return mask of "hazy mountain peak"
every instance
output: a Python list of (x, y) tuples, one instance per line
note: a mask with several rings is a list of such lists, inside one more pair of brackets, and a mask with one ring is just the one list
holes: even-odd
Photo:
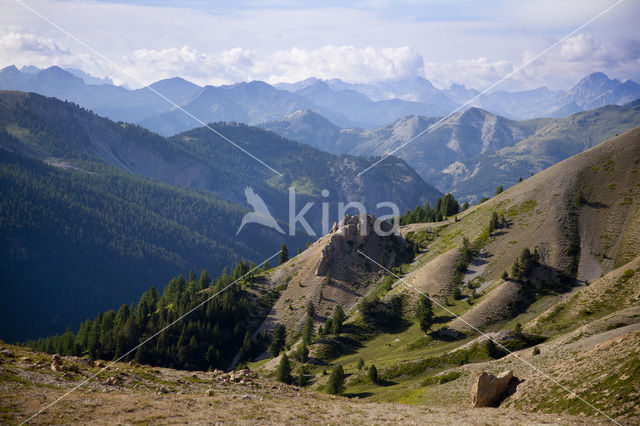
[(319, 79), (315, 77), (311, 77), (304, 80), (292, 83), (277, 83), (272, 86), (277, 87), (275, 88), (282, 90), (286, 90), (292, 92), (305, 88), (315, 83)]
[(272, 86), (267, 83), (263, 81), (256, 80), (253, 80), (248, 82), (243, 82), (237, 83), (226, 87), (247, 87), (251, 88), (254, 87), (265, 88), (269, 88), (273, 89), (273, 86)]
[(54, 65), (47, 68), (41, 70), (41, 72), (46, 73), (53, 74), (68, 75), (72, 75), (71, 73), (56, 65)]
[(16, 72), (14, 71), (20, 72), (20, 70), (14, 65), (10, 65), (1, 69), (0, 72)]
[[(7, 86), (13, 84), (18, 84), (15, 79), (22, 80), (24, 76), (22, 72), (14, 65), (10, 65), (0, 70), (0, 78), (2, 78), (2, 81), (0, 81), (0, 86)], [(8, 89), (18, 89), (21, 87), (2, 87)]]
[(62, 83), (85, 84), (84, 80), (78, 77), (58, 66), (52, 66), (38, 72), (34, 76), (38, 78), (41, 78), (53, 80), (57, 84)]
[(71, 68), (65, 68), (65, 72), (66, 71), (83, 80), (86, 84), (95, 85), (114, 85), (113, 81), (108, 77), (104, 77), (100, 78), (87, 73), (79, 69)]
[(261, 127), (281, 135), (289, 139), (298, 141), (329, 152), (335, 151), (331, 145), (340, 132), (340, 128), (324, 117), (308, 109), (302, 109), (289, 114), (278, 120), (262, 124)]
[(588, 83), (608, 83), (612, 81), (613, 80), (609, 79), (607, 75), (602, 72), (594, 72), (590, 74), (581, 79), (578, 85)]
[(27, 65), (29, 66), (24, 66), (20, 68), (20, 72), (24, 73), (33, 74), (34, 74), (42, 70), (41, 68), (31, 65)]
[(633, 81), (629, 80), (623, 84), (617, 79), (611, 79), (605, 74), (601, 72), (595, 72), (585, 77), (581, 80), (561, 98), (561, 106), (555, 110), (554, 115), (559, 116), (565, 115), (610, 104), (622, 105), (635, 99), (640, 98), (640, 86)]
[(488, 111), (478, 107), (472, 106), (457, 112), (453, 114), (449, 117), (442, 123), (447, 124), (457, 124), (463, 122), (467, 122), (480, 123), (488, 119), (495, 120), (499, 117), (498, 116)]
[(337, 132), (341, 129), (323, 116), (309, 109), (305, 109), (301, 110), (298, 110), (272, 123), (287, 122), (290, 127), (305, 125), (310, 125), (314, 127), (308, 129), (311, 131), (317, 131), (321, 129), (324, 131)]
[(304, 88), (299, 90), (302, 91), (306, 91), (304, 92), (313, 91), (333, 91), (330, 87), (326, 82), (322, 80), (316, 79), (316, 80)]
[(302, 110), (298, 110), (290, 114), (283, 118), (283, 120), (300, 119), (304, 120), (313, 119), (321, 120), (331, 123), (326, 118), (308, 109), (304, 109)]
[(202, 87), (180, 77), (172, 77), (174, 78), (165, 79), (154, 82), (149, 87), (171, 98), (191, 98), (196, 92), (202, 88)]

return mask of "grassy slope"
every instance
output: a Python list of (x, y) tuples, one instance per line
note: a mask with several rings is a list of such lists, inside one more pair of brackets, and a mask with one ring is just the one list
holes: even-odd
[[(516, 322), (524, 324), (525, 328), (553, 338), (541, 347), (557, 347), (557, 336), (572, 332), (580, 325), (605, 321), (590, 332), (606, 343), (613, 332), (609, 328), (638, 322), (638, 317), (618, 310), (627, 308), (638, 295), (637, 273), (622, 284), (619, 277), (627, 270), (637, 268), (637, 259), (629, 265), (613, 270), (639, 253), (640, 227), (638, 202), (640, 198), (640, 129), (635, 129), (561, 163), (513, 187), (496, 197), (459, 215), (458, 220), (439, 224), (412, 225), (410, 230), (424, 233), (429, 248), (409, 267), (405, 278), (408, 283), (401, 283), (388, 294), (408, 294), (410, 307), (417, 294), (413, 286), (437, 296), (437, 300), (444, 301), (450, 293), (450, 269), (463, 237), (481, 241), (488, 263), (477, 281), (486, 286), (471, 306), (461, 299), (447, 309), (488, 331), (513, 328)], [(485, 368), (495, 372), (506, 366), (513, 368), (527, 380), (533, 373), (508, 357), (503, 359), (456, 368), (463, 376), (449, 383), (424, 387), (418, 385), (426, 377), (439, 372), (431, 370), (414, 377), (400, 377), (385, 386), (376, 386), (352, 378), (347, 392), (381, 401), (446, 405), (466, 404), (476, 370)], [(538, 248), (544, 264), (554, 271), (568, 271), (573, 258), (566, 253), (569, 243), (581, 245), (579, 286), (567, 291), (551, 291), (538, 297), (515, 316), (494, 311), (498, 307), (519, 299), (511, 292), (503, 290), (514, 283), (501, 280), (502, 271), (509, 269), (523, 247)], [(400, 332), (379, 334), (351, 353), (331, 362), (344, 365), (346, 372), (354, 377), (362, 373), (355, 368), (359, 359), (363, 358), (368, 366), (374, 362), (380, 372), (400, 363), (443, 354), (469, 341), (472, 337), (456, 342), (426, 341), (414, 322)], [(555, 411), (568, 409), (572, 412), (588, 414), (582, 403), (569, 406), (559, 397), (535, 406), (530, 401), (544, 397), (543, 388), (527, 387), (510, 402), (522, 408)], [(584, 380), (584, 390), (600, 391), (584, 369), (566, 369), (570, 353), (562, 348), (561, 356), (544, 358), (544, 369), (565, 368), (561, 376), (571, 380)], [(483, 233), (493, 211), (505, 213), (510, 226), (488, 238)], [(608, 346), (600, 348), (586, 342), (579, 352), (597, 364), (605, 361), (612, 351)], [(639, 336), (633, 335), (627, 338), (632, 344), (630, 348), (618, 349), (620, 359), (632, 358)], [(615, 415), (638, 415), (638, 408), (611, 411)], [(612, 409), (615, 400), (603, 398), (603, 408)], [(576, 192), (580, 188), (585, 200), (576, 206)], [(442, 317), (451, 315), (438, 307), (435, 316)], [(316, 382), (322, 388), (326, 376), (319, 375)], [(633, 388), (625, 390), (626, 398), (633, 398)], [(320, 366), (312, 369), (317, 374), (328, 368)], [(584, 332), (573, 337), (578, 340), (589, 335)], [(459, 319), (448, 325), (461, 325)], [(350, 321), (359, 321), (355, 313)], [(553, 317), (541, 323), (539, 318)], [(522, 351), (531, 356), (531, 349)], [(436, 324), (436, 329), (446, 324)]]

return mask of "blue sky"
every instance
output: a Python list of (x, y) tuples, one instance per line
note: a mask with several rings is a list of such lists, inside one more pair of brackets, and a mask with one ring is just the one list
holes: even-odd
[[(98, 76), (108, 75), (116, 81), (134, 86), (177, 75), (202, 84), (223, 84), (256, 79), (272, 83), (297, 81), (308, 77), (337, 78), (352, 82), (371, 83), (381, 80), (417, 77), (426, 77), (442, 88), (454, 82), (483, 89), (610, 6), (618, 0), (538, 0), (524, 1), (412, 0), (398, 1), (376, 0), (353, 2), (328, 1), (252, 0), (234, 2), (206, 1), (135, 1), (21, 0), (116, 63), (118, 67), (112, 66), (13, 0), (4, 0), (0, 17), (0, 66), (33, 64), (41, 67), (55, 64), (79, 68)], [(615, 78), (640, 80), (640, 38), (636, 23), (640, 21), (640, 1), (626, 0), (502, 84), (497, 89), (527, 89), (545, 85), (553, 89), (565, 89), (590, 72), (602, 71)]]

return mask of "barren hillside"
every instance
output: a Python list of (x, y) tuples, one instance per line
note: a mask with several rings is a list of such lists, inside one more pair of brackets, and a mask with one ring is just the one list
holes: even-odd
[[(86, 423), (106, 420), (111, 423), (208, 423), (222, 420), (243, 423), (481, 423), (502, 424), (543, 423), (606, 423), (637, 424), (640, 413), (640, 204), (640, 128), (636, 128), (552, 167), (502, 193), (443, 222), (409, 225), (384, 238), (372, 232), (374, 217), (348, 216), (299, 255), (257, 277), (251, 285), (277, 290), (279, 296), (267, 318), (254, 335), (270, 334), (277, 323), (287, 326), (286, 353), (303, 386), (285, 385), (272, 381), (283, 357), (262, 355), (250, 362), (242, 361), (252, 372), (187, 372), (144, 366), (117, 364), (36, 418), (36, 422)], [(62, 358), (63, 369), (50, 368), (52, 357), (21, 348), (4, 346), (0, 356), (3, 422), (20, 422), (100, 369), (101, 363), (79, 358)], [(510, 369), (514, 378), (494, 409), (470, 409), (471, 391), (479, 372), (498, 373)], [(434, 317), (424, 330), (414, 314), (421, 293), (432, 296)], [(339, 365), (345, 370), (345, 398), (326, 396), (332, 371)], [(300, 355), (301, 335), (309, 301), (315, 306), (308, 356)], [(338, 304), (347, 314), (342, 327), (328, 327)], [(375, 381), (370, 377), (373, 364), (378, 374)]]
[[(422, 247), (415, 260), (392, 269), (384, 262), (370, 261), (373, 271), (365, 270), (359, 262), (350, 272), (360, 274), (360, 279), (331, 296), (348, 310), (374, 290), (383, 305), (400, 296), (404, 302), (403, 320), (394, 325), (364, 319), (361, 308), (351, 310), (342, 336), (319, 336), (311, 344), (310, 372), (314, 375), (313, 386), (322, 391), (328, 382), (323, 372), (340, 363), (348, 374), (347, 391), (375, 401), (449, 407), (465, 406), (477, 372), (512, 370), (519, 380), (501, 405), (532, 412), (561, 412), (634, 423), (640, 415), (637, 355), (640, 351), (640, 286), (640, 128), (636, 128), (539, 173), (489, 200), (441, 223), (415, 224), (400, 228), (403, 238)], [(319, 292), (323, 277), (314, 275), (323, 249), (329, 245), (330, 233), (286, 265), (274, 269), (269, 278), (280, 283), (292, 277), (270, 319), (294, 325), (292, 344), (304, 321), (306, 300)], [(428, 334), (421, 331), (412, 313), (421, 292), (433, 297), (435, 319)], [(315, 282), (313, 289), (295, 287), (295, 268), (304, 265), (303, 281)], [(271, 375), (279, 363), (280, 357), (254, 365), (264, 374)], [(375, 385), (366, 378), (366, 367), (375, 363), (382, 380)], [(463, 272), (457, 272), (463, 251), (463, 238), (472, 254)], [(379, 292), (382, 275), (390, 275), (395, 282), (385, 291)], [(383, 252), (370, 252), (368, 246), (362, 250), (372, 259), (385, 259)], [(495, 340), (498, 354), (487, 348), (486, 332)], [(329, 301), (318, 310), (329, 315), (334, 305)], [(288, 353), (295, 356), (296, 345)], [(495, 227), (488, 228), (494, 217)]]

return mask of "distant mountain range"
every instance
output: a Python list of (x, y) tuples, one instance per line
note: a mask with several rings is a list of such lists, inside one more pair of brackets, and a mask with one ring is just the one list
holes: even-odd
[[(371, 156), (385, 155), (434, 123), (441, 117), (479, 94), (477, 90), (455, 85), (441, 91), (423, 77), (373, 84), (351, 84), (335, 79), (325, 81), (311, 78), (297, 83), (271, 85), (258, 81), (222, 86), (199, 86), (178, 77), (158, 81), (145, 88), (133, 90), (111, 84), (105, 79), (94, 81), (92, 77), (80, 71), (52, 67), (42, 70), (35, 67), (25, 67), (21, 70), (11, 66), (0, 70), (0, 88), (30, 91), (71, 101), (114, 120), (136, 123), (162, 135), (172, 135), (202, 126), (202, 123), (223, 122), (255, 124), (284, 136), (332, 153)], [(471, 104), (483, 107), (465, 108), (449, 117), (434, 130), (397, 154), (410, 164), (424, 179), (443, 191), (453, 190), (460, 196), (476, 199), (488, 193), (478, 184), (464, 187), (477, 189), (461, 191), (459, 185), (478, 175), (474, 158), (479, 162), (481, 156), (510, 147), (534, 134), (554, 117), (562, 117), (606, 105), (624, 104), (640, 97), (640, 86), (632, 81), (620, 82), (601, 73), (594, 73), (587, 76), (566, 92), (555, 92), (544, 88), (515, 92), (497, 91), (481, 96)], [(638, 123), (632, 121), (621, 126), (613, 116), (612, 130), (603, 136), (609, 137)], [(178, 108), (160, 97), (154, 91), (171, 100)], [(501, 184), (511, 184), (512, 176)], [(528, 121), (516, 121), (524, 117)]]
[[(178, 77), (158, 81), (145, 88), (133, 90), (113, 85), (110, 79), (98, 79), (78, 70), (67, 70), (57, 67), (41, 69), (31, 66), (20, 69), (10, 66), (0, 70), (0, 89), (28, 91), (71, 101), (113, 120), (136, 123), (165, 136), (171, 135), (200, 126), (204, 123), (224, 121), (257, 124), (276, 120), (300, 110), (308, 109), (325, 117), (339, 127), (373, 129), (393, 122), (408, 115), (435, 117), (445, 115), (479, 95), (479, 91), (455, 84), (444, 91), (435, 87), (425, 78), (414, 78), (370, 84), (350, 84), (337, 79), (324, 81), (314, 78), (291, 84), (277, 84), (273, 86), (263, 82), (255, 81), (223, 86), (199, 86)], [(497, 91), (482, 95), (470, 104), (504, 117), (516, 120), (544, 117), (563, 117), (577, 112), (611, 104), (620, 105), (640, 97), (640, 86), (632, 81), (612, 80), (602, 73), (592, 73), (568, 91), (551, 91), (546, 88), (518, 92)], [(158, 96), (154, 91), (171, 100), (175, 105)], [(184, 113), (181, 108), (196, 116), (198, 120)]]
[[(462, 200), (476, 201), (482, 197), (490, 196), (498, 185), (511, 186), (521, 177), (526, 177), (640, 124), (640, 99), (621, 106), (611, 105), (575, 114), (565, 118), (547, 118), (519, 121), (511, 120), (478, 108), (471, 108), (454, 114), (398, 151), (394, 155), (403, 159), (427, 181), (432, 183), (443, 192), (451, 191)], [(438, 119), (412, 115), (376, 129), (341, 129), (311, 111), (299, 111), (284, 118), (261, 126), (282, 135), (333, 153), (380, 157), (389, 153), (436, 123)]]
[[(480, 96), (469, 104), (508, 118), (518, 120), (545, 117), (560, 117), (610, 104), (622, 105), (640, 97), (640, 85), (630, 80), (623, 83), (616, 79), (610, 79), (602, 72), (595, 72), (585, 77), (568, 91), (552, 91), (545, 87), (522, 91), (493, 91)], [(313, 78), (290, 84), (278, 84), (274, 86), (298, 94), (323, 82), (332, 91), (348, 91), (357, 92), (377, 102), (399, 100), (423, 104), (436, 105), (448, 111), (441, 114), (419, 112), (417, 106), (408, 114), (430, 116), (443, 115), (468, 102), (480, 94), (478, 90), (454, 83), (446, 90), (437, 89), (426, 79), (419, 77), (396, 81), (381, 82), (376, 84), (349, 84), (337, 79), (323, 81)]]

